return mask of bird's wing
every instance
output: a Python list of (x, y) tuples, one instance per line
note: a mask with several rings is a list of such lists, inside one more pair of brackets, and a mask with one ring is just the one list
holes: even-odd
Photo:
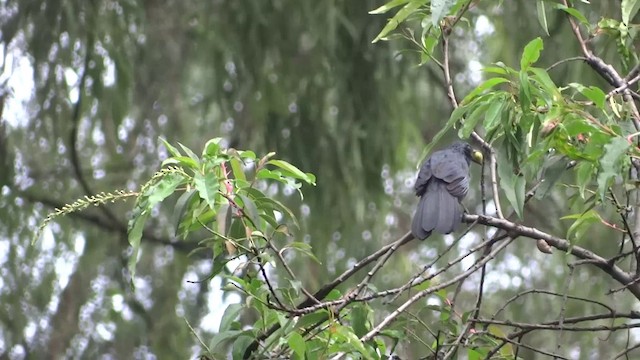
[(461, 199), (467, 195), (469, 188), (469, 165), (463, 154), (452, 151), (444, 151), (440, 154), (434, 154), (431, 160), (431, 168), (433, 177), (437, 178), (443, 181), (447, 184), (446, 188), (450, 194), (460, 199)]
[(428, 181), (432, 178), (431, 163), (431, 158), (428, 158), (422, 165), (419, 172), (414, 188), (417, 196), (422, 196), (425, 192), (427, 187)]

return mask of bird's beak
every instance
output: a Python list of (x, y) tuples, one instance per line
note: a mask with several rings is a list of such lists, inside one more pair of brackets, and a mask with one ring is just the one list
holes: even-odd
[(482, 165), (483, 161), (483, 155), (481, 151), (476, 150), (472, 150), (472, 158), (471, 156), (472, 161), (478, 164)]

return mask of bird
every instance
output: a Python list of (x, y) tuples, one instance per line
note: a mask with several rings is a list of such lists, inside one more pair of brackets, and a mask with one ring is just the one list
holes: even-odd
[(461, 223), (462, 215), (460, 201), (468, 194), (470, 178), (469, 167), (471, 161), (482, 164), (483, 156), (481, 152), (472, 148), (467, 142), (456, 142), (448, 147), (435, 152), (423, 162), (417, 177), (414, 188), (416, 196), (420, 197), (412, 222), (411, 231), (416, 238), (423, 240), (429, 237), (433, 231), (443, 234), (450, 234)]

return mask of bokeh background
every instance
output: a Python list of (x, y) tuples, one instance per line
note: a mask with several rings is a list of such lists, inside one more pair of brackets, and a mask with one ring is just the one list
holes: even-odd
[[(378, 0), (349, 1), (115, 0), (0, 0), (0, 8), (0, 330), (0, 359), (83, 358), (187, 358), (198, 353), (198, 343), (185, 324), (185, 318), (205, 338), (216, 331), (225, 304), (242, 300), (239, 294), (221, 292), (219, 279), (197, 283), (187, 282), (206, 278), (212, 261), (189, 254), (199, 239), (175, 240), (171, 198), (155, 212), (144, 239), (135, 292), (131, 292), (125, 270), (128, 253), (126, 226), (132, 203), (116, 203), (67, 216), (52, 223), (32, 245), (38, 226), (50, 211), (82, 196), (121, 189), (135, 189), (158, 169), (167, 154), (157, 138), (183, 144), (198, 152), (208, 139), (221, 136), (229, 147), (253, 150), (260, 155), (273, 150), (278, 156), (317, 176), (317, 187), (304, 187), (304, 201), (276, 187), (269, 190), (297, 212), (302, 227), (293, 234), (311, 244), (321, 264), (302, 259), (292, 265), (307, 288), (314, 290), (368, 254), (406, 233), (416, 201), (411, 189), (425, 143), (440, 129), (452, 110), (446, 98), (441, 70), (432, 63), (422, 66), (410, 43), (399, 37), (390, 42), (371, 43), (385, 24), (386, 16), (367, 14), (384, 3)], [(534, 16), (536, 1), (503, 1), (471, 9), (463, 31), (453, 33), (451, 62), (456, 92), (462, 96), (482, 79), (481, 66), (497, 61), (517, 65), (523, 46), (535, 36), (546, 36)], [(513, 243), (508, 252), (489, 266), (485, 301), (501, 301), (526, 288), (565, 287), (566, 261), (562, 256), (544, 257), (525, 241)], [(426, 242), (407, 245), (377, 281), (381, 287), (402, 284), (453, 239), (434, 235)], [(545, 39), (543, 66), (579, 53), (563, 15), (549, 14), (549, 37)], [(561, 193), (527, 205), (529, 224), (563, 234), (567, 226), (558, 219), (565, 207)], [(550, 72), (557, 84), (572, 82), (602, 84), (586, 65), (578, 64)], [(533, 298), (508, 309), (516, 319), (547, 313), (550, 299)], [(592, 1), (590, 16), (617, 16), (620, 1)], [(564, 335), (567, 340), (590, 349), (610, 346), (607, 341), (574, 333)], [(584, 293), (602, 294), (602, 287), (584, 271), (584, 278), (567, 286), (581, 286), (581, 280), (593, 284)], [(466, 201), (468, 207), (481, 212), (477, 189)], [(585, 303), (570, 304), (566, 315), (584, 310)], [(478, 238), (472, 235), (460, 244), (460, 252)], [(474, 185), (480, 177), (480, 168), (474, 168)], [(616, 50), (605, 47), (600, 56)], [(441, 145), (455, 139), (455, 131)]]

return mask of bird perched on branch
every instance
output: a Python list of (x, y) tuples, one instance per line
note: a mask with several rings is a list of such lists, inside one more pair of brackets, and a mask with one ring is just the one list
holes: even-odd
[(430, 236), (433, 231), (445, 234), (452, 233), (461, 222), (462, 214), (459, 202), (468, 194), (470, 177), (469, 166), (471, 161), (481, 164), (483, 160), (483, 156), (481, 152), (473, 149), (469, 144), (462, 142), (456, 142), (448, 147), (433, 153), (422, 165), (415, 184), (416, 195), (420, 198), (412, 223), (412, 232), (415, 237), (422, 240)]

